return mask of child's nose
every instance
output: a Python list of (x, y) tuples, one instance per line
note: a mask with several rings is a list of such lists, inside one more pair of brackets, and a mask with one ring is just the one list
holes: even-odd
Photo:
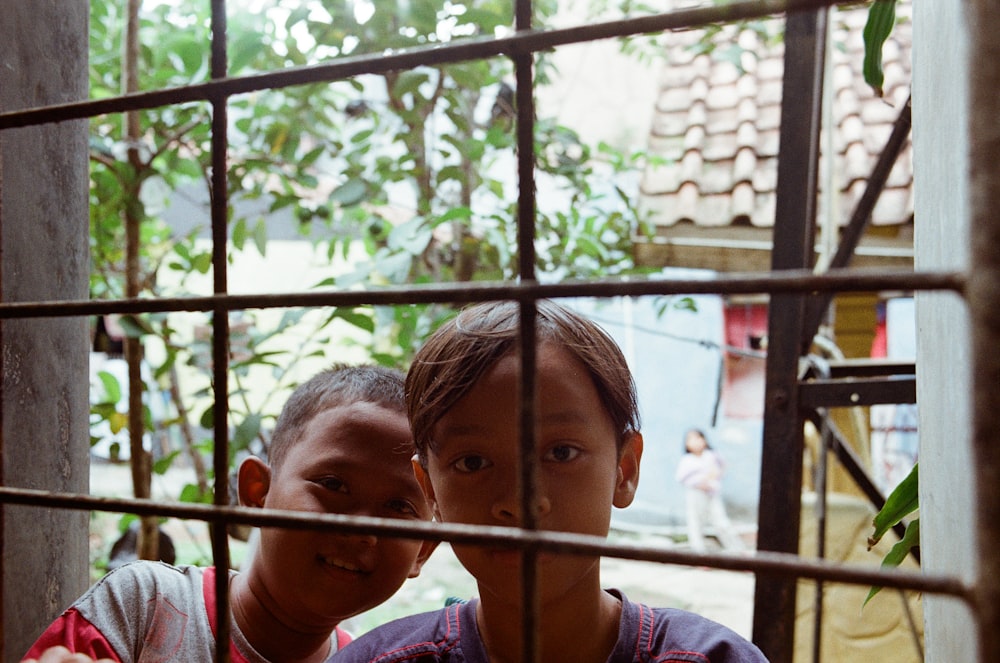
[(361, 532), (361, 533), (348, 534), (346, 538), (362, 546), (371, 547), (375, 547), (378, 542), (378, 536), (373, 532)]
[[(521, 525), (523, 521), (522, 514), (523, 501), (519, 490), (505, 490), (493, 503), (491, 512), (493, 517), (504, 525)], [(551, 509), (551, 504), (547, 496), (541, 495), (536, 495), (533, 501), (535, 519), (545, 516)]]

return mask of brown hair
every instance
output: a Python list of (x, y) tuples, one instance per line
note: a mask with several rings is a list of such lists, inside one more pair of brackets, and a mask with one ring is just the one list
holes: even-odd
[(289, 447), (297, 441), (310, 421), (319, 413), (338, 406), (361, 402), (371, 403), (405, 414), (404, 387), (404, 376), (401, 371), (380, 366), (367, 365), (353, 366), (338, 364), (322, 371), (295, 389), (284, 406), (275, 426), (268, 454), (268, 461), (272, 468), (277, 469)]
[[(407, 411), (417, 450), (422, 463), (426, 461), (427, 451), (433, 447), (431, 432), (434, 425), (498, 360), (519, 349), (519, 306), (515, 301), (481, 303), (465, 308), (454, 318), (440, 327), (417, 353), (406, 378)], [(556, 343), (571, 353), (585, 366), (616, 431), (619, 449), (629, 433), (638, 432), (640, 426), (635, 383), (624, 356), (615, 341), (598, 325), (563, 306), (548, 300), (536, 302), (536, 335), (538, 343), (547, 342)]]

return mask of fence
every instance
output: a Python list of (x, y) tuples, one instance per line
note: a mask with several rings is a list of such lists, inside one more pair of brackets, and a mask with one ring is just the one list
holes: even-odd
[[(972, 606), (978, 617), (978, 647), (983, 652), (1000, 649), (1000, 543), (999, 459), (993, 442), (1000, 412), (1000, 370), (995, 349), (1000, 337), (995, 302), (1000, 301), (999, 225), (993, 212), (1000, 207), (996, 159), (998, 134), (995, 125), (1000, 66), (989, 25), (997, 25), (997, 11), (985, 0), (969, 3), (982, 20), (971, 22), (973, 111), (972, 123), (973, 223), (980, 236), (969, 273), (855, 273), (844, 269), (817, 276), (796, 255), (777, 256), (773, 273), (757, 276), (721, 276), (710, 280), (602, 281), (542, 285), (536, 280), (534, 242), (535, 231), (533, 57), (539, 51), (573, 43), (684, 28), (788, 12), (792, 36), (814, 30), (830, 3), (822, 0), (746, 1), (570, 28), (533, 31), (531, 0), (517, 1), (513, 36), (473, 39), (400, 52), (337, 59), (328, 63), (227, 79), (225, 1), (212, 0), (212, 74), (210, 82), (0, 114), (0, 130), (58, 122), (195, 101), (212, 104), (212, 217), (214, 294), (207, 297), (10, 303), (0, 304), (0, 320), (180, 311), (212, 312), (215, 398), (214, 467), (225, 468), (228, 460), (227, 395), (228, 312), (245, 309), (378, 305), (506, 299), (520, 302), (523, 338), (533, 338), (533, 305), (538, 298), (767, 293), (776, 301), (799, 305), (809, 296), (851, 291), (901, 290), (910, 291), (949, 290), (965, 296), (973, 319), (976, 372), (970, 392), (975, 400), (974, 451), (978, 496), (976, 556), (980, 563), (976, 584), (927, 573), (856, 569), (796, 557), (801, 458), (793, 450), (801, 441), (797, 386), (786, 380), (765, 423), (765, 439), (777, 453), (793, 449), (791, 457), (765, 454), (763, 472), (792, 477), (771, 495), (762, 495), (761, 549), (755, 557), (703, 556), (646, 545), (611, 544), (602, 539), (548, 532), (450, 524), (409, 524), (359, 517), (291, 515), (229, 506), (226, 471), (216, 472), (215, 506), (186, 505), (0, 487), (0, 503), (63, 509), (109, 511), (202, 520), (211, 523), (215, 566), (228, 568), (227, 525), (235, 523), (358, 532), (369, 530), (460, 543), (516, 542), (527, 551), (578, 552), (673, 564), (697, 564), (758, 574), (754, 637), (773, 661), (789, 661), (794, 578), (905, 588), (957, 597)], [(227, 192), (227, 102), (230, 97), (256, 91), (498, 56), (510, 57), (515, 66), (519, 192), (517, 246), (519, 277), (517, 284), (443, 284), (362, 291), (248, 296), (228, 294), (226, 246)], [(814, 191), (816, 117), (808, 116), (817, 107), (807, 104), (799, 115), (784, 107), (782, 122), (799, 126), (782, 135), (782, 165), (798, 172), (779, 175), (779, 220), (775, 227), (785, 246), (801, 246), (811, 210), (808, 192)], [(772, 315), (769, 376), (794, 376), (802, 321)], [(219, 661), (228, 660), (229, 615), (227, 573), (217, 573)], [(524, 660), (535, 660), (537, 608), (528, 600), (524, 615)], [(809, 61), (799, 68), (801, 89), (816, 91)], [(524, 354), (525, 393), (532, 393), (533, 355)], [(529, 461), (523, 488), (526, 505), (535, 490)], [(529, 567), (522, 578), (526, 596), (532, 595), (535, 579)], [(531, 421), (520, 422), (524, 437), (532, 436)], [(793, 348), (787, 354), (773, 351), (783, 341)]]

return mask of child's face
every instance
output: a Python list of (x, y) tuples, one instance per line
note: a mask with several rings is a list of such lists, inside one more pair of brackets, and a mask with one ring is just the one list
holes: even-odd
[(691, 431), (686, 434), (685, 441), (686, 447), (688, 451), (695, 454), (699, 454), (707, 448), (707, 442), (700, 434), (694, 431)]
[[(538, 357), (536, 440), (540, 477), (536, 510), (539, 529), (607, 536), (612, 505), (624, 508), (633, 500), (643, 441), (638, 433), (632, 435), (619, 456), (614, 427), (583, 364), (557, 345), (547, 343), (540, 346)], [(417, 465), (417, 475), (442, 521), (499, 526), (522, 525), (520, 497), (517, 490), (519, 457), (518, 408), (519, 358), (511, 354), (497, 362), (433, 427), (434, 450), (428, 453), (426, 472)], [(465, 567), (476, 577), (481, 593), (515, 601), (519, 585), (516, 579), (521, 557), (518, 551), (457, 545), (454, 550)], [(539, 560), (542, 600), (567, 595), (587, 577), (599, 579), (598, 559), (579, 556), (541, 554)]]
[[(410, 459), (412, 440), (405, 415), (370, 403), (354, 403), (323, 411), (309, 422), (302, 438), (292, 444), (277, 472), (271, 474), (263, 505), (269, 508), (312, 512), (419, 520), (430, 520), (431, 511), (413, 475)], [(421, 552), (430, 552), (418, 541), (371, 535), (354, 535), (290, 529), (262, 528), (260, 548), (251, 571), (260, 575), (273, 602), (295, 623), (329, 625), (378, 605), (391, 596), (408, 576), (416, 575), (422, 563)]]

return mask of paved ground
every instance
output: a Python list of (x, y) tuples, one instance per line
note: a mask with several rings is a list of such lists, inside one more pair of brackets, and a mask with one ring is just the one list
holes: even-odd
[[(748, 638), (751, 632), (754, 582), (752, 574), (607, 558), (602, 563), (602, 577), (605, 586), (621, 589), (630, 599), (656, 606), (678, 607), (693, 611), (720, 622)], [(440, 607), (449, 596), (466, 597), (475, 596), (476, 589), (471, 577), (461, 566), (447, 544), (442, 544), (435, 552), (418, 578), (408, 581), (390, 602), (350, 621), (347, 626), (355, 635), (389, 619)], [(178, 549), (178, 562), (210, 564), (211, 550), (207, 540), (207, 525), (194, 521), (171, 521), (165, 525)], [(131, 495), (128, 466), (94, 462), (92, 466), (91, 484), (94, 495)], [(105, 557), (117, 533), (118, 516), (114, 514), (97, 514), (92, 520), (92, 555), (96, 558)], [(173, 500), (190, 477), (187, 471), (171, 471), (167, 475), (154, 477), (153, 497)], [(629, 540), (666, 545), (674, 545), (668, 538), (652, 534), (629, 534)], [(235, 566), (242, 559), (244, 545), (234, 540), (231, 552)], [(752, 528), (744, 527), (748, 539), (752, 539)]]

